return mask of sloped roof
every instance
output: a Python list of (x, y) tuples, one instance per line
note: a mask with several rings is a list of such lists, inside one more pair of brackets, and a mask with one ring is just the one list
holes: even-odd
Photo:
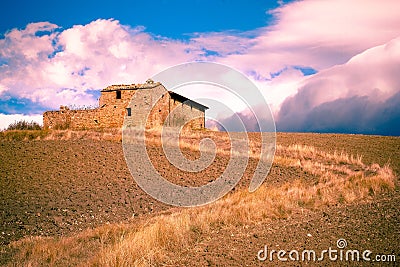
[(168, 91), (168, 92), (171, 96), (171, 98), (176, 100), (182, 103), (184, 103), (188, 105), (190, 105), (200, 110), (204, 111), (210, 108), (201, 104), (195, 101), (181, 95), (171, 91)]

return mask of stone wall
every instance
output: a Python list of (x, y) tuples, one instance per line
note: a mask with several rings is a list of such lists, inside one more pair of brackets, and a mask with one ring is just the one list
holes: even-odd
[(58, 111), (48, 111), (43, 114), (43, 122), (45, 128), (62, 129), (68, 129), (66, 128), (77, 129), (102, 128), (106, 128), (106, 125), (102, 125), (99, 123), (101, 115), (100, 114), (99, 109), (81, 110), (71, 110), (62, 108)]
[(187, 123), (190, 128), (200, 129), (205, 127), (204, 122), (205, 117), (204, 116), (204, 111), (197, 108), (191, 100), (182, 101), (170, 98), (170, 110), (168, 118), (167, 125), (173, 127), (178, 127), (182, 126)]
[[(162, 124), (168, 113), (168, 101), (169, 95), (166, 89), (160, 84), (156, 84), (158, 85), (151, 88), (140, 89), (136, 91), (132, 98), (132, 102), (129, 102), (126, 107), (131, 109), (132, 113), (131, 116), (125, 116), (127, 125), (137, 127), (149, 127), (151, 128)], [(149, 115), (149, 118), (146, 117)]]
[[(148, 90), (138, 90), (134, 96), (133, 95), (134, 101), (128, 106), (132, 111), (132, 116), (126, 118), (128, 126), (153, 128), (158, 126), (179, 127), (189, 123), (189, 127), (192, 128), (200, 129), (205, 127), (205, 118), (204, 114), (205, 110), (198, 104), (179, 95), (169, 92), (161, 85)], [(145, 115), (149, 115), (148, 119)]]

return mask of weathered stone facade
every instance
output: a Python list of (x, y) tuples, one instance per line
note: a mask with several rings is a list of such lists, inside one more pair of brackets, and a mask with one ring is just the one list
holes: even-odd
[(63, 128), (80, 129), (103, 128), (122, 128), (125, 118), (127, 125), (138, 127), (155, 127), (163, 125), (174, 127), (182, 126), (186, 124), (190, 127), (196, 129), (200, 129), (205, 127), (205, 111), (207, 107), (180, 95), (169, 91), (161, 84), (149, 80), (144, 84), (120, 85), (112, 85), (102, 90), (99, 102), (99, 107), (95, 109), (83, 110), (71, 110), (63, 106), (57, 111), (48, 111), (43, 114), (43, 118), (44, 128)]

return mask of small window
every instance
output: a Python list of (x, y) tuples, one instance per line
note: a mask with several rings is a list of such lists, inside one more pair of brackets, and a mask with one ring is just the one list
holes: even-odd
[(131, 108), (126, 108), (127, 112), (127, 116), (131, 116)]
[(122, 91), (118, 90), (116, 92), (116, 99), (121, 99), (121, 92)]

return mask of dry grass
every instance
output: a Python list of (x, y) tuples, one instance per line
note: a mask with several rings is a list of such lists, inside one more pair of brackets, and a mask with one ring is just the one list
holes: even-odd
[(44, 139), (47, 135), (48, 137), (49, 131), (47, 130), (8, 130), (4, 131), (0, 131), (0, 140), (11, 141), (22, 141), (37, 140)]
[(96, 129), (86, 130), (51, 130), (48, 135), (43, 140), (72, 140), (85, 139), (98, 140), (117, 141), (121, 141), (121, 129), (108, 128), (106, 129), (100, 129), (94, 130)]
[(47, 129), (37, 130), (8, 130), (0, 132), (0, 140), (13, 141), (19, 141), (42, 140), (77, 140), (81, 139), (102, 140), (115, 141), (119, 142), (122, 140), (121, 133), (121, 129), (111, 128), (105, 129), (76, 130), (66, 129), (68, 130), (51, 130)]
[(127, 229), (126, 225), (120, 224), (113, 224), (111, 225), (105, 225), (91, 230), (87, 230), (73, 236), (60, 238), (52, 237), (29, 237), (15, 242), (10, 245), (11, 249), (17, 249), (18, 253), (14, 256), (14, 260), (17, 266), (41, 266), (45, 265), (50, 266), (74, 266), (85, 265), (84, 261), (94, 256), (102, 248), (118, 242), (117, 239), (124, 235), (124, 233)]
[(13, 243), (9, 246), (15, 251), (14, 262), (24, 266), (38, 266), (44, 263), (54, 266), (72, 265), (111, 266), (152, 266), (164, 263), (171, 263), (173, 259), (179, 259), (194, 243), (198, 242), (217, 229), (227, 226), (240, 226), (268, 220), (290, 217), (294, 212), (306, 209), (311, 210), (320, 209), (330, 205), (343, 204), (370, 198), (382, 192), (389, 191), (395, 188), (396, 177), (388, 166), (381, 167), (376, 164), (368, 166), (363, 163), (361, 157), (355, 157), (342, 153), (335, 153), (331, 154), (317, 150), (313, 147), (296, 145), (287, 147), (278, 146), (275, 160), (275, 164), (283, 168), (292, 167), (301, 168), (305, 172), (316, 178), (311, 181), (301, 177), (278, 187), (263, 186), (253, 193), (249, 193), (246, 189), (237, 190), (218, 201), (206, 206), (187, 209), (178, 209), (169, 214), (161, 214), (146, 220), (140, 220), (131, 223), (114, 225), (107, 225), (91, 230), (87, 230), (73, 236), (57, 238), (43, 238), (37, 237), (27, 238)]

